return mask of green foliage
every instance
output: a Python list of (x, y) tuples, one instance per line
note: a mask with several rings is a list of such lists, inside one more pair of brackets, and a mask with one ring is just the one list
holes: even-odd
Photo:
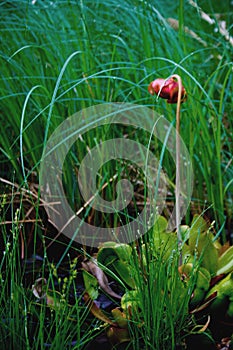
[[(114, 335), (116, 343), (120, 343), (129, 337), (128, 342), (136, 348), (148, 349), (151, 345), (153, 349), (168, 348), (174, 348), (176, 343), (181, 343), (183, 338), (189, 349), (192, 349), (192, 343), (205, 344), (211, 348), (215, 346), (208, 320), (205, 325), (198, 324), (199, 313), (210, 316), (214, 323), (226, 319), (231, 322), (233, 318), (233, 286), (232, 281), (233, 271), (231, 262), (232, 252), (231, 247), (222, 253), (226, 248), (219, 243), (212, 232), (213, 227), (200, 216), (194, 216), (191, 227), (185, 226), (185, 238), (180, 248), (178, 244), (178, 240), (175, 234), (167, 231), (167, 221), (164, 217), (158, 216), (155, 226), (144, 238), (133, 244), (133, 249), (130, 245), (107, 242), (101, 246), (97, 255), (97, 260), (101, 268), (114, 279), (123, 281), (120, 285), (124, 286), (124, 294), (121, 299), (121, 309), (116, 309), (112, 314), (116, 322), (116, 318), (124, 325), (123, 329), (128, 329), (129, 335), (125, 331), (121, 334), (118, 330), (108, 332), (111, 339)], [(224, 271), (224, 261), (227, 275), (219, 275), (218, 271)], [(182, 252), (183, 264), (179, 266), (181, 252)], [(190, 314), (197, 315), (197, 318), (191, 318)], [(130, 279), (134, 282), (125, 284)], [(116, 269), (122, 264), (124, 268)], [(88, 292), (88, 283), (85, 288)], [(138, 338), (138, 343), (134, 341)]]
[[(15, 178), (18, 183), (38, 174), (41, 155), (48, 137), (65, 118), (84, 108), (97, 103), (112, 102), (127, 102), (140, 103), (152, 107), (172, 121), (175, 113), (174, 108), (162, 101), (156, 102), (148, 95), (147, 86), (156, 77), (166, 77), (175, 73), (181, 74), (184, 85), (188, 93), (188, 100), (183, 106), (181, 125), (181, 135), (187, 146), (192, 157), (195, 173), (195, 189), (192, 198), (200, 204), (207, 200), (208, 205), (213, 205), (215, 217), (220, 230), (227, 214), (231, 216), (232, 201), (231, 197), (232, 183), (231, 141), (232, 125), (231, 119), (232, 93), (232, 43), (220, 27), (222, 23), (214, 12), (222, 13), (221, 18), (227, 29), (230, 25), (230, 2), (219, 3), (216, 11), (212, 2), (206, 2), (201, 4), (212, 20), (211, 25), (202, 17), (199, 9), (188, 2), (181, 1), (172, 5), (168, 0), (160, 2), (149, 2), (136, 0), (132, 2), (125, 0), (121, 2), (111, 1), (29, 1), (2, 1), (0, 6), (1, 34), (1, 78), (0, 82), (2, 130), (1, 147), (2, 154), (0, 160), (4, 168), (2, 175), (11, 181), (15, 170)], [(72, 205), (81, 206), (80, 198), (76, 197), (72, 189), (77, 182), (76, 169), (86, 152), (86, 147), (93, 145), (93, 138), (101, 139), (104, 133), (96, 131), (94, 137), (90, 136), (73, 148), (64, 168), (64, 181)], [(174, 182), (174, 166), (166, 154), (163, 165), (171, 182)], [(112, 169), (108, 169), (110, 178)]]
[(190, 252), (194, 257), (195, 253), (197, 257), (201, 262), (201, 266), (205, 267), (209, 272), (212, 276), (216, 274), (218, 265), (218, 253), (217, 249), (212, 241), (212, 236), (208, 226), (204, 219), (202, 217), (194, 216), (191, 227), (189, 233), (189, 244), (188, 242)]
[(129, 245), (125, 244), (120, 244), (113, 242), (106, 242), (100, 248), (97, 256), (97, 260), (100, 265), (106, 267), (116, 274), (120, 277), (122, 281), (132, 288), (136, 285), (132, 277), (132, 272), (130, 264), (131, 255), (132, 253), (132, 249)]
[(210, 306), (209, 308), (209, 312), (215, 317), (221, 317), (228, 316), (229, 319), (233, 320), (233, 273), (230, 273), (223, 279), (211, 288), (207, 296), (206, 295), (206, 299), (215, 293), (217, 294)]
[[(119, 316), (119, 311), (113, 313), (113, 316), (124, 317), (120, 321), (128, 322), (128, 330), (130, 337), (127, 341), (135, 348), (146, 349), (150, 346), (154, 349), (158, 349), (162, 347), (174, 348), (176, 342), (180, 342), (185, 324), (189, 318), (188, 311), (188, 306), (190, 299), (190, 289), (194, 285), (192, 279), (183, 282), (178, 268), (179, 252), (176, 239), (176, 246), (169, 245), (169, 240), (166, 240), (168, 246), (167, 250), (161, 249), (161, 246), (156, 246), (154, 238), (157, 234), (160, 238), (162, 234), (166, 234), (166, 239), (171, 234), (166, 230), (167, 224), (167, 220), (159, 216), (154, 229), (149, 232), (145, 240), (141, 239), (132, 246), (125, 244), (119, 244), (112, 242), (107, 242), (101, 246), (97, 255), (97, 260), (100, 267), (112, 278), (117, 275), (116, 281), (121, 280), (124, 287), (124, 294), (121, 299), (121, 306), (122, 312)], [(118, 341), (121, 342), (121, 338), (118, 333)]]
[(98, 295), (98, 282), (96, 278), (91, 274), (89, 273), (85, 270), (83, 270), (83, 275), (85, 287), (87, 292), (91, 299), (97, 299)]
[[(49, 346), (53, 349), (73, 349), (76, 343), (78, 349), (84, 349), (86, 346), (96, 334), (96, 329), (92, 327), (91, 322), (86, 323), (89, 312), (85, 305), (81, 304), (81, 297), (77, 296), (75, 303), (69, 304), (69, 297), (71, 292), (77, 294), (75, 280), (78, 272), (74, 270), (75, 263), (71, 262), (69, 267), (70, 271), (69, 278), (65, 277), (59, 280), (55, 265), (49, 263), (45, 251), (42, 264), (39, 269), (32, 261), (30, 269), (26, 269), (26, 263), (27, 259), (22, 259), (24, 240), (24, 231), (20, 222), (22, 206), (22, 202), (19, 203), (19, 209), (14, 211), (12, 202), (12, 216), (11, 229), (7, 230), (8, 225), (4, 224), (6, 218), (7, 196), (3, 196), (0, 208), (1, 233), (0, 272), (0, 342), (2, 349), (15, 349), (38, 350)], [(35, 278), (35, 276), (42, 276), (30, 283), (31, 275)], [(60, 293), (55, 287), (55, 279), (60, 287)], [(34, 240), (38, 239), (35, 234)]]
[(217, 275), (230, 273), (231, 272), (233, 271), (233, 247), (229, 247), (219, 258), (218, 263), (218, 268)]
[[(232, 85), (232, 39), (223, 31), (224, 25), (230, 31), (232, 11), (230, 1), (215, 2), (209, 1), (192, 2), (203, 8), (192, 6), (190, 2), (124, 0), (120, 2), (115, 0), (83, 1), (69, 0), (39, 1), (18, 0), (0, 2), (0, 59), (1, 143), (0, 148), (1, 178), (18, 183), (19, 187), (32, 182), (37, 183), (41, 157), (48, 138), (61, 122), (74, 113), (94, 104), (109, 102), (131, 102), (151, 107), (170, 121), (175, 120), (175, 108), (164, 101), (153, 100), (147, 90), (148, 84), (157, 77), (165, 78), (175, 73), (180, 73), (189, 98), (182, 106), (181, 135), (190, 153), (195, 174), (193, 201), (202, 207), (213, 206), (218, 234), (222, 232), (226, 219), (230, 228), (232, 213), (232, 138), (233, 126), (231, 117), (233, 100)], [(130, 258), (122, 259), (121, 253), (112, 254), (116, 247), (111, 246), (99, 255), (99, 261), (120, 280), (129, 293), (136, 290), (141, 312), (134, 315), (129, 327), (134, 348), (141, 348), (141, 338), (144, 348), (174, 349), (177, 338), (189, 319), (188, 312), (190, 297), (178, 272), (178, 261), (180, 252), (176, 251), (176, 237), (166, 231), (161, 219), (162, 228), (154, 230), (154, 236), (139, 242), (137, 247), (129, 248)], [(3, 226), (2, 235), (4, 249), (0, 266), (1, 342), (5, 348), (31, 349), (30, 336), (36, 334), (33, 347), (40, 350), (46, 341), (53, 341), (53, 332), (45, 327), (48, 312), (52, 315), (52, 328), (57, 335), (54, 340), (54, 349), (68, 348), (73, 334), (73, 316), (80, 342), (80, 349), (92, 338), (89, 328), (84, 335), (80, 329), (85, 326), (86, 311), (77, 304), (71, 308), (66, 302), (60, 310), (52, 311), (45, 303), (36, 303), (30, 290), (25, 290), (22, 285), (23, 268), (20, 263), (20, 240), (26, 239), (24, 229), (20, 230), (18, 213), (12, 209), (12, 224), (10, 230)], [(200, 291), (199, 297), (194, 295), (195, 306), (206, 301), (208, 276), (227, 274), (224, 281), (210, 293), (218, 292), (215, 304), (224, 300), (228, 316), (232, 317), (232, 295), (223, 298), (225, 286), (231, 284), (233, 268), (231, 248), (221, 255), (205, 222), (197, 216), (191, 224), (187, 214), (187, 222), (191, 227), (183, 227), (184, 240), (182, 255), (192, 267), (187, 282), (192, 290)], [(65, 161), (63, 179), (69, 201), (74, 210), (84, 205), (77, 189), (77, 170), (88, 149), (105, 139), (106, 129), (99, 128), (74, 144)], [(116, 173), (133, 177), (124, 162), (104, 165), (97, 180), (98, 189)], [(170, 193), (173, 200), (175, 167), (166, 151), (162, 163), (170, 182)], [(112, 130), (112, 135), (123, 136), (127, 133), (135, 139), (147, 145), (148, 135), (130, 130)], [(105, 215), (99, 217), (97, 213), (93, 220), (99, 225), (115, 223), (118, 218)], [(40, 321), (35, 333), (29, 326), (28, 315)], [(153, 152), (160, 158), (162, 145), (152, 140)], [(105, 198), (112, 198), (114, 192), (107, 185)], [(39, 230), (36, 223), (33, 239), (35, 249)], [(206, 21), (201, 10), (207, 12), (212, 23)], [(122, 338), (127, 340), (128, 334), (124, 333)], [(52, 292), (53, 299), (58, 295)]]

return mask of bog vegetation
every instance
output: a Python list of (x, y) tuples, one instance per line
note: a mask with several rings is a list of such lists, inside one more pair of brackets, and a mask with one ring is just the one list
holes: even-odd
[[(97, 349), (104, 345), (108, 349), (194, 349), (198, 348), (215, 349), (225, 337), (229, 347), (233, 326), (233, 252), (231, 247), (233, 171), (232, 160), (232, 108), (233, 102), (232, 81), (233, 77), (232, 58), (233, 46), (232, 23), (233, 6), (231, 1), (187, 1), (103, 0), (65, 0), (59, 1), (19, 0), (0, 2), (0, 51), (1, 69), (0, 86), (1, 136), (0, 151), (1, 172), (0, 243), (0, 344), (3, 349)], [(84, 202), (78, 187), (78, 171), (83, 158), (90, 149), (107, 139), (125, 137), (133, 139), (151, 150), (161, 162), (169, 183), (165, 209), (153, 228), (142, 237), (130, 244), (107, 242), (96, 250), (76, 243), (59, 233), (47, 216), (44, 203), (40, 198), (39, 177), (41, 158), (49, 138), (59, 125), (70, 116), (90, 106), (112, 102), (123, 102), (142, 105), (151, 108), (175, 125), (176, 106), (148, 94), (148, 86), (155, 78), (166, 78), (175, 74), (180, 75), (188, 97), (182, 108), (180, 134), (190, 154), (194, 173), (194, 188), (189, 208), (182, 222), (182, 245), (178, 247), (176, 233), (168, 230), (167, 221), (174, 205), (175, 189), (175, 165), (163, 144), (144, 131), (136, 132), (133, 127), (102, 126), (86, 134), (73, 145), (64, 161), (62, 182), (70, 205), (87, 222), (96, 226), (110, 227), (131, 219), (142, 209), (146, 194), (143, 171), (124, 160), (112, 160), (101, 167), (96, 178), (97, 187), (104, 198), (111, 201), (115, 194), (116, 185), (123, 173), (134, 185), (134, 198), (122, 216), (97, 212)]]

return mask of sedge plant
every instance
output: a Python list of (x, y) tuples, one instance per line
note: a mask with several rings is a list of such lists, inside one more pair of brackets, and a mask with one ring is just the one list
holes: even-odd
[[(87, 345), (101, 330), (98, 320), (94, 325), (92, 320), (87, 321), (89, 311), (82, 302), (82, 294), (76, 297), (75, 301), (70, 302), (70, 293), (76, 294), (78, 274), (75, 260), (70, 262), (67, 271), (67, 278), (57, 271), (55, 265), (48, 261), (45, 249), (43, 256), (39, 257), (35, 253), (31, 258), (24, 249), (26, 245), (25, 238), (25, 232), (22, 222), (23, 215), (22, 198), (19, 202), (19, 208), (15, 210), (11, 201), (10, 205), (12, 208), (12, 218), (5, 219), (8, 212), (9, 204), (8, 200), (9, 196), (5, 194), (1, 198), (1, 244), (0, 283), (1, 287), (0, 300), (1, 309), (0, 316), (0, 343), (2, 348), (19, 349), (40, 349), (48, 347), (55, 349), (59, 349), (63, 348), (70, 349), (84, 349)], [(46, 281), (42, 289), (35, 289), (40, 280)], [(34, 236), (35, 242), (39, 237)]]

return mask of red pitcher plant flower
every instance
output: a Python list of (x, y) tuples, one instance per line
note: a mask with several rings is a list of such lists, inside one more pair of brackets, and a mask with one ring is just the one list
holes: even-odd
[[(175, 193), (176, 201), (175, 205), (176, 217), (176, 222), (178, 241), (178, 246), (181, 247), (182, 245), (182, 238), (180, 228), (180, 220), (181, 222), (180, 213), (180, 142), (179, 138), (180, 128), (180, 111), (181, 103), (187, 99), (187, 94), (185, 89), (182, 84), (181, 76), (175, 74), (166, 79), (158, 78), (153, 81), (149, 84), (148, 89), (149, 93), (153, 95), (155, 94), (158, 96), (167, 100), (167, 102), (172, 104), (175, 103), (177, 104), (176, 111), (176, 130), (177, 134), (176, 139), (176, 184)], [(180, 248), (180, 259), (179, 263), (182, 264), (182, 251)]]
[[(177, 103), (178, 99), (178, 95), (179, 87), (178, 81), (173, 77), (171, 77), (167, 79), (158, 78), (153, 81), (149, 84), (148, 89), (149, 93), (153, 95), (155, 94), (162, 98), (166, 99), (169, 104)], [(181, 94), (181, 103), (185, 101), (187, 98), (187, 94), (185, 89), (182, 85)]]

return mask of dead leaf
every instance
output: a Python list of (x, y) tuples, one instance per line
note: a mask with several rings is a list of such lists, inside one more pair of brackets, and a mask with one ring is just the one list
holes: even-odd
[(90, 260), (84, 260), (82, 263), (82, 268), (89, 272), (97, 278), (99, 285), (105, 292), (115, 298), (120, 299), (121, 299), (121, 296), (116, 293), (110, 288), (107, 276), (104, 273), (98, 265), (97, 260), (93, 258)]
[(193, 314), (201, 311), (208, 307), (217, 296), (217, 291), (215, 292), (208, 297), (204, 302), (204, 303), (200, 305), (195, 309), (189, 312), (191, 313), (189, 314)]
[(114, 327), (117, 327), (117, 324), (115, 323), (106, 316), (103, 312), (90, 297), (88, 294), (89, 293), (85, 293), (83, 297), (85, 302), (89, 309), (92, 314), (97, 318), (104, 322), (109, 324), (110, 325)]
[(107, 330), (107, 336), (112, 344), (112, 345), (116, 345), (121, 343), (130, 341), (130, 338), (129, 334), (128, 329), (123, 328), (111, 327)]
[(203, 326), (199, 331), (200, 333), (205, 332), (209, 325), (210, 321), (210, 317), (208, 314), (208, 318), (206, 324), (204, 325)]

